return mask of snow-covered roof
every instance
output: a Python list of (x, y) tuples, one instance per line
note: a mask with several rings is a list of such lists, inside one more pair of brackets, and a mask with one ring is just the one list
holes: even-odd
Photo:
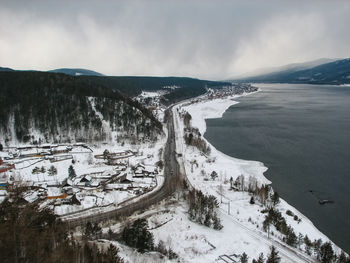
[(134, 178), (132, 179), (134, 183), (138, 184), (139, 183), (144, 183), (150, 185), (152, 183), (153, 179), (151, 178), (145, 177), (147, 178)]
[(91, 179), (93, 178), (89, 175), (85, 175), (84, 178), (89, 181), (93, 180)]
[(29, 149), (21, 150), (21, 155), (34, 154), (38, 154), (42, 151), (39, 151), (39, 149), (35, 148), (31, 149)]
[(156, 168), (155, 166), (147, 165), (145, 165), (144, 168), (144, 170), (150, 173), (151, 173), (155, 172)]
[(99, 182), (96, 180), (94, 180), (90, 182), (89, 185), (93, 187), (95, 187), (99, 186)]
[(8, 156), (10, 155), (6, 152), (0, 152), (0, 158), (2, 159), (10, 157)]
[(47, 195), (50, 196), (57, 196), (62, 194), (62, 190), (60, 188), (56, 187), (48, 187), (47, 190)]
[(27, 202), (32, 203), (38, 199), (38, 192), (34, 191), (29, 193), (28, 193), (23, 197)]
[(134, 187), (144, 188), (148, 188), (151, 186), (149, 184), (141, 182), (133, 182), (132, 185)]
[(67, 150), (67, 146), (56, 146), (58, 147), (54, 147), (53, 150), (56, 151), (66, 151)]
[(126, 190), (130, 185), (128, 184), (124, 184), (112, 183), (114, 184), (110, 184), (106, 185), (106, 189), (111, 189), (109, 190), (116, 189), (122, 189)]

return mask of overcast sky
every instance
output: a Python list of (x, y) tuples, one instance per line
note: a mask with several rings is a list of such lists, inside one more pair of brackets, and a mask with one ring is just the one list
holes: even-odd
[(91, 69), (107, 75), (131, 75), (190, 76), (211, 79), (224, 79), (260, 68), (270, 67), (322, 58), (341, 58), (350, 57), (350, 1), (344, 0), (289, 0), (253, 0), (231, 1), (218, 0), (208, 1), (203, 0), (171, 1), (162, 0), (156, 1), (118, 1), (96, 0), (92, 1), (64, 0), (56, 1), (40, 0), (0, 0), (0, 66), (18, 69), (29, 69), (46, 70), (63, 67), (75, 67)]

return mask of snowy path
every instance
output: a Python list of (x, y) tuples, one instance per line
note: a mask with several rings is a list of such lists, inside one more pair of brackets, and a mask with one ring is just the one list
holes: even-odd
[(310, 257), (302, 253), (296, 249), (293, 249), (283, 244), (276, 240), (268, 238), (259, 232), (250, 229), (241, 223), (236, 220), (232, 215), (228, 215), (223, 208), (220, 208), (220, 217), (226, 217), (232, 222), (239, 228), (245, 231), (247, 235), (248, 235), (252, 238), (261, 242), (262, 243), (269, 244), (269, 246), (275, 246), (282, 257), (282, 258), (290, 260), (286, 262), (294, 262), (298, 263), (299, 262), (303, 263), (304, 262), (308, 262), (312, 263), (317, 262), (317, 261)]

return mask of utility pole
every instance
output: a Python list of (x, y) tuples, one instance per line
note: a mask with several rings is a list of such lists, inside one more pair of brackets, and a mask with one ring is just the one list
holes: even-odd
[(221, 199), (221, 203), (223, 203), (222, 200), (223, 192), (223, 188), (222, 184), (220, 184), (219, 189)]
[(230, 199), (228, 202), (228, 215), (230, 215)]

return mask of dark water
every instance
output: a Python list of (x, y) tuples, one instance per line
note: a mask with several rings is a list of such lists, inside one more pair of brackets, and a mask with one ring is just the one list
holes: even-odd
[[(278, 191), (283, 198), (304, 214), (324, 233), (343, 249), (350, 253), (350, 87), (332, 86), (298, 85), (289, 85), (276, 84), (272, 85), (261, 85), (262, 91), (252, 95), (238, 99), (240, 103), (229, 108), (221, 119), (215, 119), (207, 120), (207, 130), (205, 137), (219, 150), (231, 156), (243, 159), (262, 161), (269, 169), (264, 175), (273, 182), (274, 189)], [(319, 205), (318, 199), (333, 199), (334, 204)], [(312, 195), (309, 190), (316, 191)]]

